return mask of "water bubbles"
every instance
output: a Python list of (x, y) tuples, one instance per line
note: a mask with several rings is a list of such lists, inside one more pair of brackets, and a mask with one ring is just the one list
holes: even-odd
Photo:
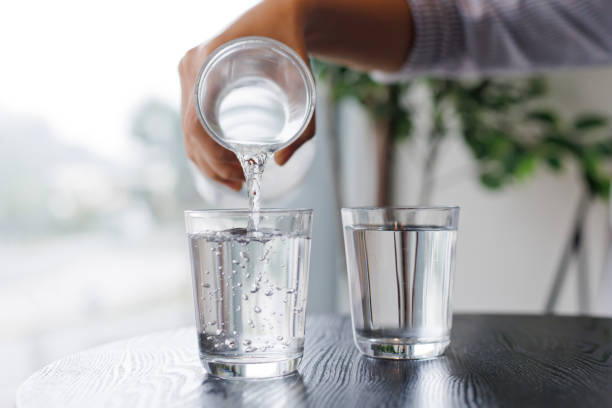
[(268, 263), (269, 261), (268, 257), (270, 253), (270, 248), (266, 248), (263, 254), (258, 260), (261, 262), (263, 262)]
[[(296, 315), (302, 318), (305, 312), (303, 295), (297, 280), (303, 265), (297, 263), (293, 253), (290, 258), (285, 253), (289, 243), (293, 243), (292, 237), (288, 237), (285, 245), (279, 245), (283, 232), (273, 231), (269, 237), (267, 230), (262, 237), (249, 237), (242, 228), (233, 235), (223, 235), (218, 242), (211, 242), (215, 237), (211, 234), (206, 237), (207, 242), (201, 243), (198, 254), (200, 263), (195, 268), (197, 281), (196, 292), (198, 304), (201, 308), (199, 318), (202, 345), (212, 352), (235, 355), (241, 352), (252, 359), (263, 354), (272, 352), (285, 353), (287, 349), (284, 344), (292, 336), (290, 326)], [(216, 247), (210, 253), (210, 246)], [(219, 251), (220, 257), (214, 254)], [(289, 318), (285, 320), (283, 313)], [(220, 319), (213, 323), (212, 319)], [(215, 343), (220, 344), (214, 348)]]

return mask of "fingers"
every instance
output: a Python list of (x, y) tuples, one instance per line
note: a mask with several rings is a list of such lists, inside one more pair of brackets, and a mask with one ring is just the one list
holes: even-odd
[[(218, 145), (213, 140), (211, 144), (207, 144), (208, 138), (207, 134), (201, 135), (193, 132), (185, 134), (185, 141), (187, 153), (189, 157), (206, 175), (215, 180), (223, 183), (235, 189), (240, 189), (244, 179), (244, 174), (241, 166), (234, 155), (232, 162), (225, 158), (225, 149)], [(234, 153), (228, 152), (232, 155)]]
[(200, 170), (204, 174), (211, 179), (216, 181), (230, 188), (235, 191), (239, 191), (242, 187), (244, 181), (229, 180), (222, 177), (214, 170), (204, 161), (200, 160), (193, 161)]
[(303, 134), (294, 142), (290, 145), (275, 154), (275, 160), (278, 165), (284, 165), (302, 145), (313, 137), (315, 132), (315, 120), (314, 115), (309, 124)]
[[(234, 190), (238, 191), (242, 188), (243, 182), (238, 175), (235, 174), (236, 170), (229, 166), (229, 170), (222, 166), (213, 167), (202, 154), (199, 154), (197, 148), (188, 148), (188, 152), (189, 157), (204, 175), (213, 180), (225, 185)], [(186, 139), (186, 145), (191, 146), (198, 143), (192, 139), (192, 138)], [(237, 169), (241, 172), (243, 170)]]
[[(205, 160), (212, 168), (223, 167), (227, 167), (227, 170), (219, 170), (221, 175), (228, 178), (234, 178), (243, 179), (240, 163), (234, 153), (226, 149), (214, 141), (203, 129), (196, 116), (193, 106), (190, 106), (184, 115), (182, 125), (185, 138), (187, 151), (188, 155), (197, 155), (201, 160)], [(227, 176), (222, 172), (228, 172)], [(233, 171), (228, 170), (233, 168)]]
[(178, 67), (181, 90), (181, 112), (184, 113), (189, 103), (193, 98), (192, 95), (195, 82), (199, 67), (206, 57), (201, 54), (200, 46), (188, 50), (180, 61)]
[(202, 172), (212, 179), (220, 182), (236, 190), (240, 189), (244, 180), (244, 174), (241, 165), (233, 153), (214, 142), (201, 126), (195, 116), (195, 112), (189, 113), (193, 110), (188, 107), (184, 114), (182, 123), (185, 142), (185, 146), (188, 157), (195, 163)]
[(205, 131), (200, 123), (195, 110), (193, 88), (199, 67), (204, 59), (207, 52), (200, 47), (196, 47), (186, 53), (179, 65), (179, 71), (182, 93), (181, 102), (182, 126), (185, 142), (186, 151), (188, 156), (206, 176), (235, 190), (240, 190), (244, 180), (244, 176), (242, 168), (234, 153), (217, 144)]

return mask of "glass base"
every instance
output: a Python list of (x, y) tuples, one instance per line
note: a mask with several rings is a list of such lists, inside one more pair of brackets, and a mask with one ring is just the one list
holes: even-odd
[(362, 340), (356, 340), (355, 343), (362, 354), (370, 357), (386, 359), (425, 359), (438, 357), (444, 353), (450, 343), (449, 339), (441, 341), (422, 343), (401, 344), (395, 343), (385, 343)]
[(210, 375), (222, 378), (233, 379), (256, 379), (280, 377), (292, 374), (296, 372), (301, 362), (302, 357), (292, 358), (292, 359), (268, 362), (260, 362), (238, 363), (234, 361), (225, 361), (200, 359), (206, 372)]

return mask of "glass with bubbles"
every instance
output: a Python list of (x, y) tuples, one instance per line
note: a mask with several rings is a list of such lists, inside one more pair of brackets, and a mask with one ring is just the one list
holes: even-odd
[(209, 374), (222, 377), (239, 377), (256, 378), (275, 377), (289, 374), (297, 370), (303, 354), (305, 314), (310, 255), (312, 210), (282, 210), (264, 209), (257, 213), (259, 225), (256, 231), (247, 230), (246, 226), (252, 213), (247, 210), (206, 210), (185, 212), (187, 235), (189, 244), (200, 358), (205, 369)]

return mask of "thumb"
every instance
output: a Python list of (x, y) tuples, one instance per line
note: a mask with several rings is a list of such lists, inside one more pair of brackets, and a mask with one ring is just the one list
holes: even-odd
[(279, 151), (275, 155), (275, 160), (278, 165), (283, 166), (303, 144), (313, 138), (315, 131), (315, 122), (314, 116), (306, 129), (302, 135), (294, 142), (290, 145)]

